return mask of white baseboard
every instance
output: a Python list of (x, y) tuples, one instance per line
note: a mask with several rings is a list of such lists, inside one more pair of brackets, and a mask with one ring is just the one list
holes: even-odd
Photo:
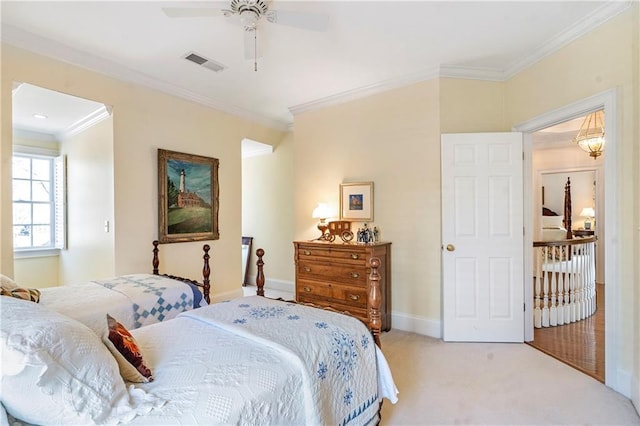
[(397, 312), (392, 312), (392, 329), (396, 329), (415, 333), (438, 339), (442, 337), (441, 328), (441, 320), (433, 320), (425, 318)]
[(217, 293), (211, 297), (211, 302), (212, 304), (226, 301), (235, 299), (241, 297), (243, 297), (243, 293), (242, 289), (238, 289), (238, 290), (229, 291), (224, 293)]
[[(289, 292), (295, 295), (295, 283), (291, 281), (280, 280), (274, 279), (270, 279), (266, 278), (264, 287), (269, 289), (274, 290), (285, 292)], [(255, 285), (256, 277), (254, 276), (248, 276), (250, 285)]]
[(637, 376), (633, 376), (631, 380), (631, 396), (630, 398), (637, 412), (640, 413), (640, 380)]
[[(635, 381), (632, 375), (629, 371), (618, 369), (617, 374), (615, 387), (612, 387), (614, 390), (628, 398), (633, 402), (632, 398), (633, 394), (632, 389), (632, 385)], [(637, 410), (638, 406), (634, 404)], [(638, 385), (636, 381), (636, 386)]]

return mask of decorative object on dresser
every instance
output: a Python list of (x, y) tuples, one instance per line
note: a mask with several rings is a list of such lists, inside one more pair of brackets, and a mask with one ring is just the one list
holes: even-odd
[(312, 213), (312, 218), (321, 220), (320, 221), (317, 226), (318, 230), (321, 232), (321, 236), (316, 239), (321, 241), (328, 240), (331, 234), (327, 231), (329, 227), (325, 220), (333, 215), (332, 211), (327, 203), (318, 203), (318, 204)]
[(361, 183), (344, 183), (340, 185), (340, 220), (365, 221), (373, 221), (373, 182), (363, 182)]
[(389, 331), (391, 327), (391, 242), (370, 243), (365, 245), (321, 242), (295, 241), (296, 287), (296, 301), (309, 303), (324, 307), (330, 307), (340, 311), (346, 311), (368, 323), (372, 304), (368, 296), (370, 288), (373, 284), (369, 276), (370, 272), (369, 261), (373, 258), (379, 258), (380, 264), (378, 269), (380, 277), (379, 281), (381, 302), (380, 313), (383, 331)]
[(328, 231), (330, 235), (334, 237), (331, 241), (335, 241), (335, 236), (338, 235), (345, 243), (349, 243), (353, 239), (354, 235), (351, 229), (351, 222), (347, 221), (330, 221), (329, 224), (329, 229)]

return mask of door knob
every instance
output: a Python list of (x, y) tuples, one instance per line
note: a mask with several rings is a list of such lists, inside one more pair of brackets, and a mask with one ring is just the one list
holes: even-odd
[(449, 244), (446, 246), (446, 250), (451, 252), (455, 251), (455, 246), (453, 244)]

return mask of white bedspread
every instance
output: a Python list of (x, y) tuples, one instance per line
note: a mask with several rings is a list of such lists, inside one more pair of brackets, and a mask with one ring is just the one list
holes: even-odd
[(105, 314), (108, 313), (131, 330), (146, 325), (173, 318), (185, 310), (193, 309), (193, 293), (188, 284), (159, 275), (145, 274), (132, 274), (101, 281), (94, 281), (83, 284), (55, 287), (42, 289), (40, 304), (82, 322), (101, 336), (106, 326)]
[(364, 425), (377, 422), (378, 401), (385, 397), (395, 402), (397, 392), (387, 365), (365, 326), (358, 320), (326, 311), (255, 296), (218, 304), (181, 314), (175, 320), (134, 330), (133, 334), (155, 375), (155, 382), (135, 385), (168, 401), (163, 407), (134, 420), (134, 424), (176, 424), (319, 425), (323, 424)]

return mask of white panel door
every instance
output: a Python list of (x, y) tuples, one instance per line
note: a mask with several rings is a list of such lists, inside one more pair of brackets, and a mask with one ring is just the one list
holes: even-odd
[(442, 187), (443, 337), (445, 341), (471, 341), (522, 342), (524, 338), (523, 269), (523, 157), (521, 133), (481, 133), (477, 134), (442, 134)]

